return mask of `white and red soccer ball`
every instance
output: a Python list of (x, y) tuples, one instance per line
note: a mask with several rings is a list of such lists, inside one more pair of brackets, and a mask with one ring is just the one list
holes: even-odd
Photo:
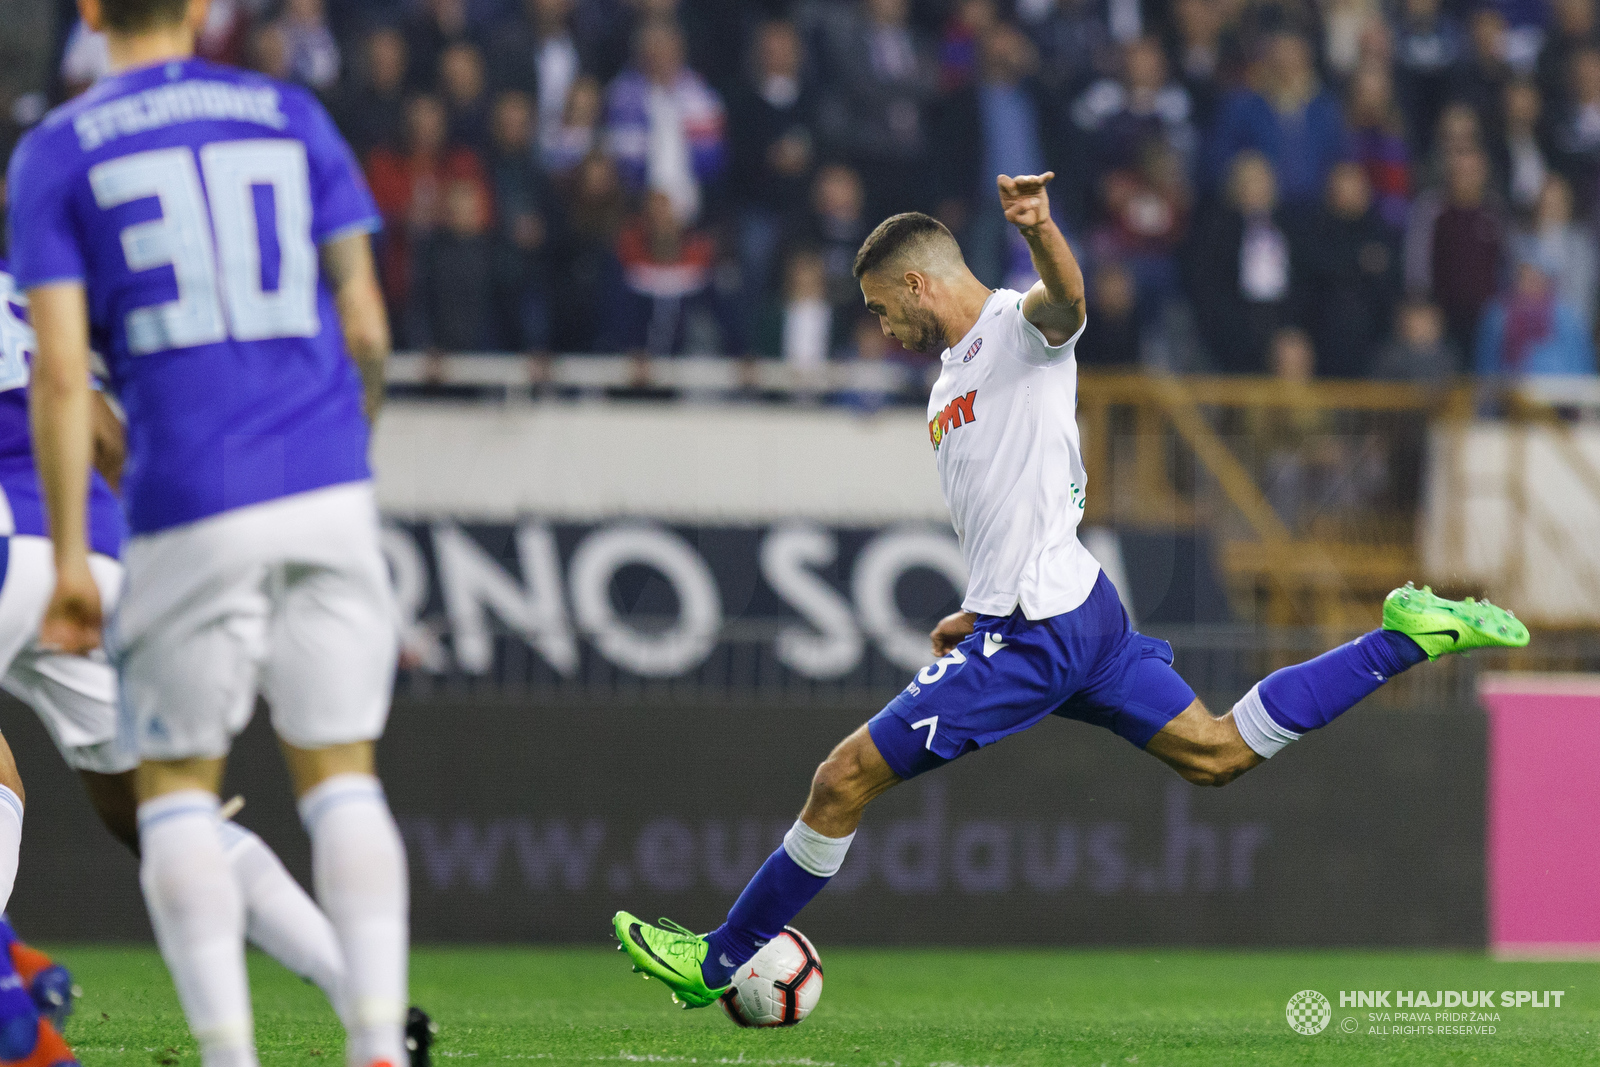
[(720, 998), (721, 1005), (730, 1019), (741, 1027), (778, 1027), (794, 1025), (807, 1017), (819, 1001), (823, 983), (823, 972), (819, 957), (810, 941), (792, 926), (765, 946), (733, 976), (732, 985)]

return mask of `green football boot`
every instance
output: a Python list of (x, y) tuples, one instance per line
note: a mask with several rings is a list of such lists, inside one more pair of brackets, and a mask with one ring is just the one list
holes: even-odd
[(662, 981), (672, 990), (674, 1001), (686, 1008), (704, 1007), (715, 1003), (728, 986), (715, 989), (708, 988), (703, 980), (702, 965), (710, 946), (706, 939), (667, 919), (662, 919), (659, 926), (646, 923), (626, 911), (618, 911), (614, 917), (614, 929), (620, 950), (626, 951), (633, 962), (635, 971)]
[(1463, 652), (1486, 647), (1524, 648), (1530, 641), (1529, 631), (1511, 612), (1485, 601), (1444, 599), (1425, 586), (1420, 591), (1409, 582), (1387, 595), (1383, 607), (1383, 628), (1408, 635), (1434, 661), (1444, 654)]

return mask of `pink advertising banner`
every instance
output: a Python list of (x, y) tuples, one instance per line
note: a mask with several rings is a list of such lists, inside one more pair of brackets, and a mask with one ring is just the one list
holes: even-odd
[(1600, 957), (1600, 675), (1577, 674), (1492, 673), (1480, 678), (1479, 693), (1488, 714), (1486, 885), (1489, 947), (1498, 955), (1522, 957)]

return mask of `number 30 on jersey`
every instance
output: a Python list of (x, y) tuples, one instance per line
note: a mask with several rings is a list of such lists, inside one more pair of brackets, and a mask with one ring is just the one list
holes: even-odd
[[(151, 197), (159, 202), (161, 217), (124, 227), (120, 240), (130, 272), (171, 266), (176, 276), (178, 299), (132, 310), (125, 317), (130, 353), (142, 355), (221, 342), (316, 336), (320, 329), (317, 302), (318, 263), (311, 232), (311, 203), (305, 144), (289, 138), (216, 142), (195, 150), (178, 147), (141, 152), (98, 164), (87, 175), (98, 206), (105, 210)], [(269, 235), (278, 250), (277, 288), (268, 290), (263, 279), (263, 242)], [(271, 204), (272, 232), (264, 235), (257, 205), (264, 200)], [(270, 191), (270, 200), (257, 196), (258, 190)]]

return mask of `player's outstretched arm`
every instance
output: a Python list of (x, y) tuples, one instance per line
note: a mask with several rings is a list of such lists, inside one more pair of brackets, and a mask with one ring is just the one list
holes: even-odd
[(323, 270), (333, 291), (347, 348), (363, 379), (366, 411), (369, 423), (374, 423), (384, 400), (386, 362), (392, 348), (383, 298), (376, 273), (369, 235), (363, 232), (340, 237), (322, 246), (321, 255)]
[(1083, 323), (1085, 315), (1085, 284), (1082, 272), (1064, 236), (1051, 218), (1046, 187), (1055, 174), (1048, 171), (1041, 175), (997, 176), (999, 195), (1006, 219), (1017, 228), (1028, 244), (1032, 261), (1041, 279), (1024, 297), (1023, 312), (1028, 321), (1038, 328), (1052, 347), (1071, 339)]
[(37, 338), (30, 392), (32, 432), (36, 464), (45, 496), (54, 551), (57, 584), (40, 628), (39, 643), (45, 647), (83, 654), (99, 644), (102, 612), (98, 589), (89, 570), (86, 525), (87, 490), (94, 439), (86, 295), (80, 281), (39, 286), (28, 291), (30, 313)]

